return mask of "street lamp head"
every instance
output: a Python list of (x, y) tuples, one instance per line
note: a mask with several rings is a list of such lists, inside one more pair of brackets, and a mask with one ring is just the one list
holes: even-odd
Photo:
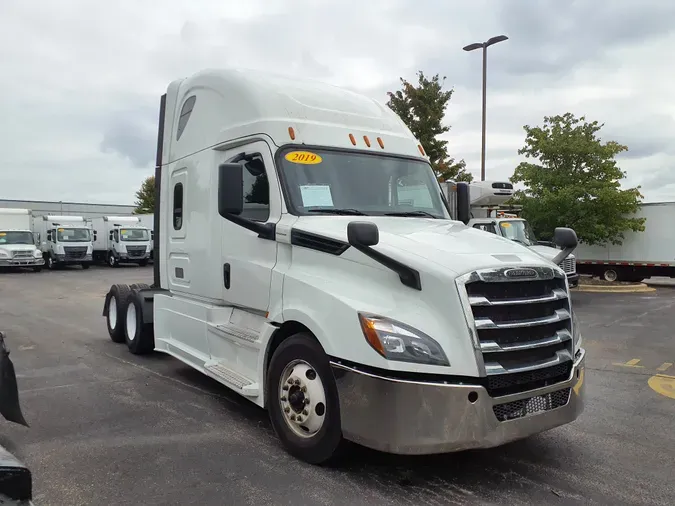
[(483, 43), (473, 43), (464, 47), (463, 48), (464, 51), (471, 51), (482, 48), (483, 47)]
[(490, 46), (503, 41), (508, 40), (508, 37), (504, 35), (501, 35), (490, 38), (485, 44), (486, 46)]

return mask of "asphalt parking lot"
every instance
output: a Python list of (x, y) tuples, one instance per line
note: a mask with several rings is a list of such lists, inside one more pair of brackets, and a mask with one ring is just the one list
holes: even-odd
[(104, 295), (112, 282), (151, 282), (152, 267), (97, 268), (34, 273), (0, 273), (0, 329), (5, 331), (18, 377), (22, 407), (30, 429), (0, 420), (0, 442), (28, 464), (33, 475), (36, 505), (278, 505), (606, 504), (674, 504), (675, 492), (672, 470), (675, 457), (675, 394), (667, 385), (658, 392), (647, 384), (654, 375), (675, 375), (675, 289), (661, 286), (653, 293), (627, 294), (574, 293), (573, 300), (580, 318), (587, 355), (587, 410), (574, 424), (495, 449), (421, 458), (395, 457), (356, 447), (343, 469), (326, 469), (305, 465), (288, 456), (279, 445), (263, 411), (169, 356), (136, 357), (109, 340), (101, 313)]

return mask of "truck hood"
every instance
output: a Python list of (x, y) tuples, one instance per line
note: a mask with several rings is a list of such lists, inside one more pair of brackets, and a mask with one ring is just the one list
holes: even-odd
[(0, 244), (0, 250), (8, 252), (22, 251), (26, 251), (33, 252), (36, 248), (36, 246), (31, 244)]
[[(460, 222), (448, 220), (404, 217), (360, 216), (335, 216), (309, 217), (303, 216), (298, 219), (293, 228), (313, 233), (341, 241), (347, 242), (347, 224), (353, 221), (367, 221), (375, 223), (379, 229), (379, 243), (374, 248), (416, 268), (429, 271), (431, 261), (445, 271), (449, 270), (458, 275), (479, 268), (502, 266), (506, 263), (551, 266), (550, 262), (528, 248), (510, 240), (466, 226)], [(369, 259), (359, 252), (349, 255), (349, 259), (365, 263), (371, 263)]]

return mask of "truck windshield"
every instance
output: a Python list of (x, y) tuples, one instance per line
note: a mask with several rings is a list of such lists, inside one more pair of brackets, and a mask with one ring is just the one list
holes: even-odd
[(536, 237), (533, 230), (528, 222), (523, 220), (514, 220), (512, 221), (501, 221), (499, 225), (503, 236), (514, 241), (521, 243), (527, 246), (537, 245)]
[(67, 229), (61, 228), (57, 230), (57, 242), (86, 242), (90, 241), (90, 233), (89, 229), (84, 228), (72, 229)]
[(34, 239), (32, 233), (25, 231), (0, 231), (0, 244), (34, 244)]
[(149, 237), (148, 231), (145, 229), (120, 229), (121, 241), (127, 241), (131, 242), (136, 241), (147, 241)]
[(317, 213), (334, 214), (392, 215), (417, 217), (450, 218), (441, 198), (441, 189), (429, 164), (425, 161), (393, 157), (380, 154), (376, 155), (321, 149), (299, 150), (295, 148), (287, 148), (281, 153), (280, 169), (289, 201), (288, 205), (294, 214), (305, 215)]

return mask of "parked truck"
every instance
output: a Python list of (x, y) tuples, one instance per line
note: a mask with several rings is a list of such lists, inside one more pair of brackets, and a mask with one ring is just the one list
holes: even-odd
[(675, 228), (672, 221), (675, 216), (675, 202), (642, 203), (635, 216), (646, 219), (644, 232), (624, 232), (625, 237), (620, 245), (605, 244), (591, 246), (580, 242), (577, 251), (577, 264), (580, 273), (595, 276), (611, 282), (621, 281), (638, 282), (654, 276), (675, 278)]
[(150, 238), (150, 252), (149, 259), (152, 264), (154, 257), (154, 214), (140, 214), (136, 215), (140, 220), (140, 224), (145, 227), (149, 230)]
[[(137, 354), (157, 351), (171, 355), (268, 410), (275, 432), (291, 454), (316, 465), (339, 456), (345, 440), (398, 454), (428, 454), (496, 446), (572, 422), (583, 411), (585, 353), (563, 270), (519, 243), (469, 227), (468, 185), (459, 182), (451, 203), (445, 199), (422, 146), (397, 115), (383, 105), (359, 94), (313, 81), (296, 80), (252, 71), (210, 70), (170, 83), (160, 102), (156, 179), (159, 183), (156, 208), (154, 281), (153, 286), (114, 284), (107, 293), (102, 311), (110, 338)], [(577, 245), (572, 229), (558, 228), (555, 239), (567, 254)], [(407, 187), (425, 187), (411, 202)]]
[[(471, 217), (468, 226), (501, 236), (524, 245), (547, 259), (555, 262), (565, 271), (570, 288), (578, 285), (579, 277), (576, 266), (576, 256), (571, 253), (561, 256), (561, 251), (554, 243), (538, 240), (529, 222), (520, 217), (521, 207), (505, 204), (513, 195), (513, 186), (510, 182), (490, 181), (482, 181), (470, 183), (470, 199)], [(446, 196), (452, 191), (456, 184), (452, 181), (447, 181), (442, 185)]]
[(35, 245), (32, 229), (32, 213), (30, 209), (0, 208), (0, 268), (30, 268), (37, 272), (41, 271), (44, 265), (42, 253)]
[(91, 219), (94, 232), (93, 253), (94, 261), (105, 262), (112, 267), (117, 267), (122, 263), (136, 263), (142, 266), (148, 265), (151, 243), (149, 230), (140, 224), (140, 219), (135, 216), (104, 216)]
[(67, 216), (45, 215), (34, 218), (33, 223), (34, 236), (36, 243), (40, 249), (48, 269), (52, 269), (67, 265), (78, 265), (87, 270), (92, 262), (93, 248), (91, 229), (83, 216)]

